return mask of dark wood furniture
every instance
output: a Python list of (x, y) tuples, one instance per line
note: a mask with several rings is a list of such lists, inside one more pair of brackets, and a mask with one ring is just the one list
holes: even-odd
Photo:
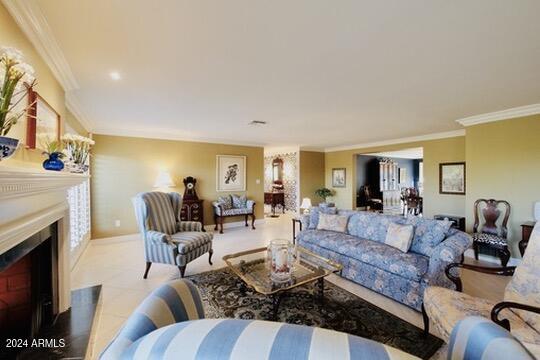
[(357, 202), (357, 206), (362, 207), (367, 207), (370, 209), (383, 211), (383, 203), (382, 199), (372, 197), (372, 193), (369, 185), (365, 185), (361, 187), (358, 196)]
[(244, 210), (239, 212), (234, 211), (240, 209), (231, 209), (225, 210), (221, 204), (214, 202), (214, 218), (215, 226), (214, 230), (218, 230), (219, 225), (220, 234), (223, 234), (224, 218), (231, 217), (244, 216), (245, 226), (248, 227), (248, 219), (251, 215), (251, 226), (254, 231), (256, 229), (254, 225), (256, 217), (255, 216), (255, 202), (248, 200), (247, 205), (248, 207), (239, 210)]
[(293, 237), (293, 244), (296, 244), (296, 224), (299, 224), (299, 231), (302, 231), (302, 224), (301, 219), (297, 218), (292, 218)]
[[(475, 220), (473, 228), (473, 248), (476, 260), (478, 260), (478, 254), (481, 247), (485, 247), (496, 250), (501, 260), (502, 267), (505, 267), (510, 259), (510, 253), (507, 244), (507, 238), (508, 230), (507, 225), (511, 209), (510, 205), (506, 200), (484, 199), (479, 199), (474, 204), (474, 218)], [(504, 216), (502, 222), (497, 226), (497, 222), (502, 214), (499, 208), (501, 204), (504, 209)], [(484, 222), (480, 229), (480, 210), (484, 219)], [(486, 204), (484, 208), (481, 208), (482, 204)]]
[(519, 243), (519, 248), (521, 256), (523, 256), (526, 248), (528, 244), (532, 231), (536, 223), (537, 222), (531, 221), (529, 221), (522, 224), (521, 223), (522, 233), (522, 239)]
[(401, 199), (404, 205), (403, 208), (403, 215), (411, 214), (414, 215), (418, 215), (422, 214), (423, 210), (423, 198), (419, 194), (417, 189), (413, 187), (408, 188), (403, 188), (401, 191)]
[(440, 214), (434, 216), (434, 219), (439, 220), (443, 220), (447, 219), (452, 222), (452, 227), (464, 232), (465, 232), (466, 227), (465, 226), (465, 217), (459, 216)]
[(204, 217), (203, 204), (204, 200), (200, 199), (195, 200), (182, 200), (181, 217), (181, 221), (194, 221), (199, 222), (203, 225), (202, 227), (202, 231), (205, 232), (204, 225)]
[(285, 214), (285, 196), (284, 192), (265, 192), (264, 195), (264, 203), (271, 206), (272, 215), (270, 216), (274, 217), (278, 217), (275, 213), (276, 206), (281, 206), (283, 214), (284, 212)]

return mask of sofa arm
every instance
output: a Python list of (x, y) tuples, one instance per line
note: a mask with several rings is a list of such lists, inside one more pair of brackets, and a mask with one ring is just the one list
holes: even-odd
[(437, 246), (434, 249), (430, 257), (428, 271), (424, 281), (431, 286), (440, 286), (448, 288), (453, 288), (454, 286), (453, 282), (446, 277), (445, 270), (448, 265), (452, 263), (461, 262), (461, 258), (464, 253), (472, 244), (472, 239), (470, 235), (460, 231), (456, 231), (455, 233), (447, 238)]
[(123, 351), (133, 343), (142, 337), (155, 330), (171, 324), (191, 320), (195, 320), (204, 318), (204, 311), (200, 295), (198, 290), (193, 283), (188, 280), (181, 279), (175, 280), (161, 286), (155, 290), (138, 306), (112, 341), (100, 355), (100, 359), (119, 359)]
[(223, 207), (220, 202), (214, 201), (212, 204), (214, 209), (214, 213), (219, 216), (222, 216), (223, 212)]
[(156, 231), (151, 230), (146, 232), (146, 237), (148, 241), (153, 242), (157, 244), (172, 244), (172, 240), (170, 236), (170, 235)]
[(254, 212), (255, 201), (253, 200), (247, 200), (246, 204), (246, 208), (251, 209), (252, 212)]
[(458, 360), (465, 359), (497, 359), (506, 357), (501, 355), (501, 348), (495, 344), (504, 344), (503, 352), (510, 356), (507, 358), (527, 360), (531, 360), (535, 358), (512, 334), (501, 327), (485, 318), (477, 316), (471, 316), (465, 318), (457, 323), (453, 329), (448, 342), (448, 350), (447, 359), (454, 359)]
[(201, 232), (202, 230), (202, 226), (201, 222), (191, 221), (182, 221), (178, 223), (177, 224), (177, 231), (182, 232)]

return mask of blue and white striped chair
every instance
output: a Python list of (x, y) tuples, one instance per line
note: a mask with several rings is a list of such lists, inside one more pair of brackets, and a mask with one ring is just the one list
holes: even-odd
[(148, 272), (153, 262), (175, 265), (179, 268), (181, 277), (184, 277), (187, 264), (205, 253), (209, 253), (209, 262), (212, 266), (211, 258), (213, 253), (212, 246), (213, 235), (203, 231), (201, 222), (180, 221), (182, 198), (178, 193), (146, 192), (137, 195), (133, 200), (138, 225), (143, 238), (145, 251), (146, 268), (143, 278), (147, 278)]
[(464, 319), (457, 323), (451, 334), (448, 346), (448, 360), (492, 360), (504, 359), (521, 360), (534, 360), (534, 356), (516, 339), (506, 330), (500, 326), (485, 318), (473, 316)]
[(299, 360), (316, 359), (366, 359), (370, 360), (389, 359), (416, 359), (416, 357), (382, 344), (356, 336), (325, 329), (266, 321), (227, 319), (204, 319), (204, 313), (199, 293), (195, 286), (187, 280), (175, 280), (158, 288), (137, 308), (117, 335), (101, 355), (101, 360), (118, 359), (204, 359), (208, 360), (217, 359), (255, 360), (260, 359), (278, 360), (293, 359)]

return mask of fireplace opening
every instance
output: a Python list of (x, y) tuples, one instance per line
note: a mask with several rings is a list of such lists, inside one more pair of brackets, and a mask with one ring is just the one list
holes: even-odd
[(0, 255), (0, 339), (5, 347), (6, 339), (30, 339), (36, 336), (42, 327), (52, 324), (58, 312), (58, 249), (57, 225), (55, 222), (6, 252)]

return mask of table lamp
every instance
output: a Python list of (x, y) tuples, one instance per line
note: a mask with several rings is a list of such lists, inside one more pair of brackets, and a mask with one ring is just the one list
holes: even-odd
[(303, 198), (301, 206), (300, 204), (300, 209), (304, 209), (303, 215), (304, 214), (306, 215), (310, 213), (310, 209), (312, 206), (312, 204), (310, 198), (306, 198), (308, 197), (304, 198)]
[(154, 184), (155, 189), (156, 188), (164, 188), (175, 187), (176, 185), (172, 179), (170, 173), (167, 171), (160, 171), (158, 175)]

